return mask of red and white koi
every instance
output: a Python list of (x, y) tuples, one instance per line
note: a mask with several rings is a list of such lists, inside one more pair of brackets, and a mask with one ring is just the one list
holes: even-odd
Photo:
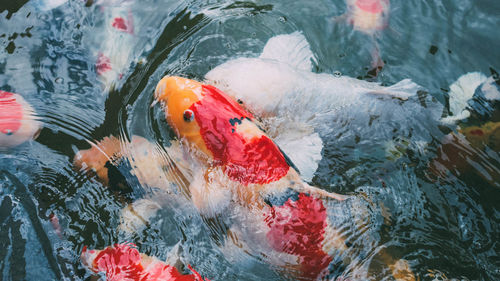
[(327, 236), (334, 232), (330, 229), (323, 199), (330, 198), (337, 200), (344, 200), (345, 196), (327, 192), (304, 183), (297, 172), (276, 144), (256, 125), (253, 115), (244, 109), (234, 100), (215, 87), (179, 77), (165, 77), (159, 82), (154, 96), (165, 105), (166, 119), (178, 135), (207, 168), (191, 184), (189, 188), (194, 203), (203, 215), (210, 216), (222, 211), (221, 207), (228, 206), (229, 201), (236, 202), (233, 211), (237, 209), (257, 220), (263, 234), (262, 239), (274, 252), (289, 255), (292, 266), (296, 267), (301, 276), (314, 279), (325, 276), (332, 258), (329, 254)]
[(35, 112), (33, 108), (21, 95), (0, 90), (0, 149), (14, 147), (32, 139), (36, 138), (41, 128), (41, 122), (37, 120)]
[(354, 29), (372, 35), (377, 31), (379, 31), (387, 27), (389, 14), (390, 10), (390, 4), (389, 0), (346, 0), (347, 8), (347, 22), (353, 25)]
[(336, 17), (336, 21), (341, 19), (352, 25), (353, 29), (364, 33), (371, 36), (373, 43), (373, 49), (371, 53), (372, 59), (372, 66), (376, 76), (385, 64), (381, 59), (378, 44), (375, 40), (376, 33), (384, 29), (388, 26), (388, 22), (390, 10), (390, 0), (346, 0), (347, 12), (340, 16)]
[(104, 84), (104, 88), (107, 89), (120, 81), (126, 68), (133, 60), (132, 55), (136, 38), (134, 24), (134, 18), (130, 2), (115, 6), (101, 5), (99, 9), (104, 19), (103, 33), (99, 34), (98, 39), (99, 41), (94, 43), (99, 47), (96, 50), (96, 71)]
[(95, 273), (104, 272), (107, 280), (112, 281), (130, 280), (139, 281), (200, 281), (209, 280), (204, 278), (190, 266), (187, 267), (191, 270), (192, 274), (183, 274), (179, 272), (177, 268), (173, 266), (161, 261), (157, 258), (148, 256), (139, 252), (133, 244), (115, 244), (114, 246), (110, 246), (102, 250), (88, 250), (85, 246), (81, 254), (82, 263)]

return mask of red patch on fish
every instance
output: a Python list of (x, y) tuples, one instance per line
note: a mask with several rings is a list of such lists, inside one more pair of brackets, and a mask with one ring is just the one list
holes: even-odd
[(276, 144), (265, 135), (247, 140), (237, 132), (237, 126), (245, 119), (250, 121), (254, 118), (250, 113), (246, 111), (236, 102), (215, 87), (207, 85), (202, 85), (202, 92), (203, 98), (190, 107), (200, 128), (201, 135), (207, 147), (212, 153), (216, 164), (224, 167), (226, 173), (232, 180), (237, 181), (246, 185), (251, 184), (264, 184), (279, 180), (288, 173), (289, 167), (284, 156)]
[(382, 0), (357, 0), (355, 5), (362, 10), (364, 10), (364, 11), (376, 14), (377, 13), (381, 13), (383, 10)]
[(23, 117), (22, 105), (18, 103), (13, 93), (2, 91), (0, 89), (0, 132), (4, 134), (13, 134), (18, 131), (21, 126), (21, 121)]
[(101, 53), (99, 53), (96, 64), (96, 70), (98, 75), (101, 75), (108, 71), (109, 71), (112, 69), (111, 64), (109, 57), (108, 57)]
[(194, 274), (188, 275), (184, 275), (178, 272), (176, 268), (167, 264), (160, 262), (154, 264), (146, 269), (145, 270), (141, 263), (142, 257), (138, 250), (132, 247), (128, 244), (116, 244), (112, 247), (109, 247), (101, 251), (94, 260), (93, 265), (93, 270), (96, 272), (106, 272), (106, 280), (113, 281), (125, 280), (156, 281), (166, 280), (173, 281), (203, 281), (201, 275), (189, 267)]
[(118, 30), (132, 34), (134, 33), (133, 22), (133, 17), (131, 12), (129, 11), (128, 16), (127, 14), (127, 19), (123, 19), (125, 18), (119, 16), (114, 18), (112, 23), (112, 27), (116, 28)]
[(296, 201), (289, 199), (281, 206), (272, 206), (269, 214), (267, 214), (265, 220), (270, 229), (267, 234), (267, 238), (271, 246), (274, 250), (298, 256), (300, 261), (302, 271), (305, 277), (318, 278), (333, 260), (328, 254), (323, 251), (322, 246), (324, 239), (325, 229), (327, 226), (327, 216), (326, 209), (320, 199), (300, 193)]
[(474, 129), (476, 130), (472, 130), (469, 132), (473, 135), (482, 136), (484, 135), (484, 132), (480, 129)]
[(60, 238), (62, 238), (62, 229), (60, 225), (58, 217), (53, 213), (52, 212), (49, 216), (49, 219), (55, 232), (58, 236)]
[(126, 24), (124, 19), (121, 17), (118, 17), (114, 18), (112, 25), (115, 28), (123, 31), (127, 31), (128, 28)]

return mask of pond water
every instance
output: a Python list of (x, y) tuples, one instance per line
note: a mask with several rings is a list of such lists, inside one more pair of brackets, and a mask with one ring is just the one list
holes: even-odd
[[(388, 86), (408, 78), (423, 87), (418, 96), (423, 103), (433, 101), (439, 117), (430, 118), (436, 111), (414, 110), (401, 101), (401, 109), (393, 110), (377, 103), (368, 108), (353, 106), (330, 111), (329, 132), (316, 128), (323, 141), (322, 158), (309, 183), (329, 191), (357, 196), (369, 207), (359, 215), (371, 221), (363, 235), (353, 239), (371, 239), (337, 276), (354, 279), (392, 280), (392, 275), (384, 266), (376, 263), (374, 257), (383, 250), (393, 256), (407, 261), (415, 275), (422, 280), (500, 280), (500, 130), (496, 126), (485, 140), (476, 140), (469, 133), (500, 123), (498, 101), (486, 119), (472, 116), (452, 124), (443, 124), (437, 119), (449, 115), (450, 85), (467, 72), (480, 72), (490, 78), (492, 88), (499, 87), (500, 53), (500, 2), (493, 0), (392, 0), (386, 19), (388, 24), (373, 32), (356, 31), (344, 15), (349, 12), (344, 0), (272, 1), (86, 0), (57, 1), (41, 0), (10, 0), (0, 4), (0, 90), (19, 94), (32, 106), (43, 128), (37, 138), (15, 147), (0, 150), (0, 272), (3, 280), (89, 280), (92, 274), (80, 262), (82, 248), (101, 249), (116, 243), (134, 243), (141, 252), (165, 260), (177, 244), (181, 246), (180, 260), (211, 280), (286, 280), (290, 278), (261, 258), (252, 255), (230, 259), (225, 253), (213, 224), (204, 220), (187, 198), (144, 185), (133, 175), (117, 170), (133, 192), (127, 194), (107, 187), (88, 170), (75, 168), (72, 160), (77, 152), (111, 135), (121, 138), (123, 145), (135, 135), (146, 137), (160, 153), (176, 138), (159, 105), (152, 106), (156, 84), (164, 75), (177, 75), (202, 81), (206, 73), (225, 62), (240, 57), (258, 57), (268, 40), (274, 36), (299, 31), (305, 36), (314, 55), (312, 72), (352, 77)], [(119, 230), (121, 211), (131, 201), (154, 196), (162, 207), (144, 228), (131, 232)], [(361, 111), (378, 111), (386, 122), (361, 122), (354, 121)], [(377, 72), (373, 70), (377, 53), (383, 64)], [(370, 268), (366, 273), (358, 273), (357, 268)], [(173, 159), (166, 152), (164, 159)]]

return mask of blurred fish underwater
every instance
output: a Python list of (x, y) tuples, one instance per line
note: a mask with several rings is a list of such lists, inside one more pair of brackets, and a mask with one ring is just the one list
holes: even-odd
[[(225, 211), (217, 216), (207, 215), (190, 195), (193, 182), (199, 182), (202, 164), (194, 159), (199, 155), (180, 141), (177, 129), (166, 121), (164, 107), (155, 100), (155, 89), (163, 76), (180, 76), (218, 87), (254, 116), (255, 122), (278, 147), (300, 174), (300, 181), (326, 192), (342, 194), (351, 198), (343, 203), (325, 204), (331, 223), (349, 250), (329, 253), (328, 273), (323, 280), (500, 280), (500, 154), (500, 61), (498, 32), (500, 4), (493, 0), (423, 1), (380, 0), (248, 1), (208, 0), (15, 0), (0, 2), (0, 242), (0, 274), (3, 280), (87, 280), (94, 278), (120, 280), (119, 270), (125, 268), (148, 280), (311, 280), (317, 277), (298, 275), (289, 256), (273, 254), (254, 239), (259, 220), (241, 220), (243, 209), (227, 209), (228, 200), (223, 193), (204, 198), (209, 209)], [(115, 252), (126, 253), (127, 261), (117, 261)], [(296, 218), (305, 221), (312, 218), (298, 213)], [(334, 238), (326, 238), (324, 242), (337, 245)]]

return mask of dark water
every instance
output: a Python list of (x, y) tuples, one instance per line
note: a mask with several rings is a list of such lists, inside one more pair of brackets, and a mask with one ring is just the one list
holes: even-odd
[[(199, 80), (212, 68), (232, 58), (258, 56), (268, 39), (279, 34), (302, 31), (316, 56), (315, 71), (321, 73), (337, 73), (390, 85), (408, 77), (423, 87), (446, 108), (450, 84), (466, 72), (479, 71), (490, 77), (500, 71), (500, 2), (492, 0), (420, 1), (391, 1), (389, 27), (371, 36), (353, 30), (351, 24), (333, 19), (346, 12), (345, 2), (339, 0), (289, 1), (104, 1), (98, 2), (73, 0), (51, 9), (35, 1), (3, 1), (0, 6), (0, 89), (21, 94), (35, 109), (44, 126), (37, 140), (0, 153), (0, 273), (3, 280), (87, 280), (91, 274), (81, 266), (79, 256), (83, 247), (102, 248), (115, 243), (134, 242), (142, 252), (165, 260), (171, 248), (181, 240), (183, 246), (182, 259), (211, 280), (283, 280), (270, 266), (256, 259), (242, 265), (228, 261), (196, 211), (188, 202), (167, 203), (147, 228), (135, 233), (119, 232), (120, 211), (130, 199), (102, 185), (90, 173), (75, 170), (72, 163), (76, 150), (89, 148), (88, 140), (94, 142), (110, 135), (131, 139), (133, 135), (142, 135), (160, 147), (167, 146), (173, 135), (158, 107), (150, 108), (156, 83), (166, 74), (180, 75)], [(459, 144), (445, 146), (445, 135), (456, 129), (435, 124), (421, 124), (430, 132), (424, 149), (409, 135), (387, 134), (393, 145), (388, 154), (380, 153), (380, 142), (365, 136), (359, 145), (344, 143), (334, 137), (325, 140), (324, 156), (311, 183), (331, 191), (364, 197), (374, 205), (374, 224), (371, 231), (376, 242), (367, 252), (374, 254), (383, 247), (393, 255), (408, 261), (415, 274), (422, 280), (500, 280), (500, 159), (497, 133), (487, 145)], [(100, 52), (117, 53), (121, 63), (116, 76), (106, 80), (97, 73), (96, 62)], [(134, 34), (112, 35), (107, 20), (117, 13), (127, 16), (130, 11), (134, 17)], [(385, 66), (376, 78), (371, 75), (371, 56), (375, 40)], [(438, 173), (432, 163), (444, 156), (454, 160)], [(392, 280), (389, 272), (380, 271), (370, 274), (371, 279)], [(147, 194), (158, 192), (141, 186), (130, 178), (129, 184)], [(59, 236), (50, 221), (56, 215), (63, 231)], [(462, 127), (482, 124), (471, 119), (463, 122)], [(368, 254), (359, 264), (371, 263)]]

